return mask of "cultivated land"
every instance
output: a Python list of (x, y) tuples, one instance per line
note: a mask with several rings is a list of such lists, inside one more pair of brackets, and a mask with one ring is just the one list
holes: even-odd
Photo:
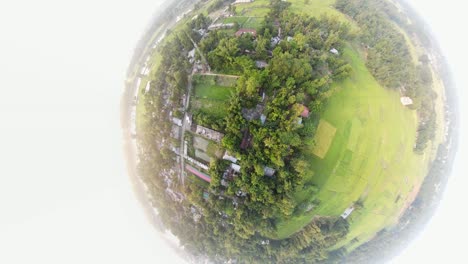
[[(336, 92), (329, 100), (328, 104), (321, 118), (336, 128), (336, 133), (328, 151), (323, 159), (318, 157), (311, 150), (310, 166), (314, 173), (306, 181), (316, 185), (320, 191), (316, 196), (321, 202), (314, 210), (299, 217), (295, 217), (278, 225), (278, 238), (288, 237), (308, 223), (315, 216), (333, 216), (340, 215), (348, 207), (359, 200), (363, 201), (363, 208), (355, 210), (348, 219), (351, 225), (347, 238), (335, 247), (347, 245), (350, 250), (370, 239), (377, 231), (393, 224), (398, 220), (400, 210), (405, 206), (414, 189), (418, 187), (426, 174), (427, 161), (423, 156), (414, 154), (413, 150), (416, 134), (416, 113), (400, 105), (398, 92), (385, 89), (378, 84), (366, 68), (364, 62), (355, 49), (350, 47), (345, 50), (344, 55), (353, 67), (353, 74), (348, 80), (335, 84)], [(305, 189), (295, 197), (299, 202), (309, 198)], [(329, 141), (325, 134), (318, 137), (320, 146), (320, 140)]]
[(323, 159), (328, 151), (329, 148), (334, 138), (336, 132), (336, 128), (326, 121), (322, 119), (321, 119), (318, 126), (317, 130), (312, 142), (311, 146), (311, 152), (318, 157)]

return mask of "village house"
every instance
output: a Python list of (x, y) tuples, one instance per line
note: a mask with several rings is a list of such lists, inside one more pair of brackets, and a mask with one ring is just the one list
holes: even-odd
[(254, 1), (254, 0), (236, 0), (233, 4), (249, 3), (255, 2)]
[(272, 177), (275, 173), (275, 170), (272, 168), (265, 166), (264, 167), (264, 176)]
[(240, 173), (241, 166), (233, 163), (232, 162), (231, 167), (235, 172)]
[(355, 208), (352, 206), (351, 206), (347, 208), (341, 215), (342, 218), (345, 219), (353, 212)]
[[(261, 115), (264, 109), (264, 106), (260, 104), (257, 104), (255, 108), (247, 109), (249, 108), (243, 108), (241, 111), (242, 115), (245, 119), (249, 121), (254, 120), (260, 118)], [(264, 100), (263, 94), (262, 92), (262, 97)]]
[(216, 23), (218, 24), (213, 24), (208, 27), (208, 30), (226, 29), (233, 28), (235, 24), (233, 23)]
[(193, 115), (190, 113), (186, 113), (185, 118), (188, 126), (190, 127), (192, 124), (192, 119)]
[(219, 143), (220, 142), (224, 135), (221, 133), (211, 129), (198, 125), (197, 124), (195, 133), (200, 135), (211, 140), (213, 140)]
[(409, 97), (402, 97), (401, 96), (400, 101), (403, 104), (401, 105), (408, 106), (413, 104), (413, 100)]
[(172, 118), (172, 122), (176, 125), (180, 127), (182, 126), (182, 120), (178, 118), (174, 117)]
[(189, 165), (186, 165), (186, 170), (190, 172), (201, 179), (209, 183), (211, 180), (210, 176), (204, 173), (199, 171), (193, 167)]
[(272, 37), (270, 41), (271, 47), (274, 48), (281, 40), (282, 39), (278, 36), (274, 37)]
[(262, 126), (264, 124), (266, 120), (266, 117), (263, 113), (260, 117), (260, 122), (261, 120)]
[(180, 127), (174, 124), (173, 123), (171, 131), (170, 136), (176, 139), (179, 139), (180, 137)]
[(255, 29), (251, 29), (244, 28), (240, 29), (235, 33), (236, 38), (237, 37), (239, 37), (245, 34), (250, 34), (255, 37), (256, 37), (257, 31)]
[(151, 81), (148, 81), (145, 88), (145, 93), (148, 93), (150, 89), (150, 87)]
[(226, 160), (230, 161), (234, 163), (236, 163), (238, 159), (233, 156), (232, 157), (228, 151), (225, 151), (224, 156), (223, 154), (223, 159)]
[(267, 67), (268, 65), (266, 61), (261, 60), (257, 60), (255, 63), (256, 67), (262, 69)]
[(339, 51), (337, 49), (333, 48), (329, 51), (333, 54), (338, 55), (339, 55)]
[(171, 189), (170, 188), (166, 188), (166, 193), (173, 201), (178, 202), (182, 202), (184, 199), (183, 195), (181, 193), (175, 192)]
[(302, 105), (303, 107), (303, 111), (301, 113), (301, 117), (306, 118), (308, 118), (310, 114), (310, 112), (308, 108), (306, 106)]
[(195, 59), (195, 48), (192, 49), (192, 50), (188, 52), (188, 56), (189, 60), (190, 63), (194, 63)]

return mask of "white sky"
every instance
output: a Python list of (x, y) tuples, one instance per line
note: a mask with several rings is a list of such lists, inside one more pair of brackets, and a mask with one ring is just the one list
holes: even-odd
[[(119, 102), (126, 70), (133, 50), (152, 14), (161, 0), (103, 1), (34, 1), (10, 1), (0, 4), (0, 222), (0, 263), (145, 263), (178, 262), (177, 258), (148, 223), (132, 192), (123, 160), (119, 119)], [(447, 260), (447, 255), (463, 258), (463, 239), (467, 234), (463, 227), (466, 195), (463, 188), (468, 182), (461, 174), (463, 168), (458, 162), (457, 174), (452, 179), (443, 206), (426, 231), (410, 248), (393, 262), (398, 263), (427, 262)], [(454, 68), (459, 87), (465, 87), (466, 81), (462, 79), (468, 45), (463, 26), (468, 24), (462, 1), (450, 0), (433, 2), (412, 0), (424, 16), (429, 18)], [(461, 151), (459, 157), (465, 157), (466, 153)], [(459, 94), (466, 99), (466, 94)]]

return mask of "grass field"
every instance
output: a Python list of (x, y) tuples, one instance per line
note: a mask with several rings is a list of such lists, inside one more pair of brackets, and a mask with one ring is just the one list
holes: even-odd
[(231, 17), (227, 18), (222, 22), (225, 23), (232, 23), (236, 22), (239, 23), (239, 27), (242, 28), (251, 28), (259, 30), (261, 28), (264, 18), (262, 17), (247, 17), (241, 16), (243, 17)]
[[(381, 229), (396, 223), (402, 208), (406, 205), (413, 191), (418, 187), (427, 171), (428, 160), (423, 156), (414, 154), (413, 150), (416, 134), (416, 113), (402, 106), (399, 101), (399, 95), (396, 91), (386, 90), (377, 83), (366, 68), (363, 60), (353, 48), (348, 47), (344, 52), (344, 56), (351, 64), (354, 70), (351, 78), (343, 82), (335, 84), (337, 91), (330, 99), (322, 116), (330, 125), (336, 128), (336, 132), (327, 152), (323, 159), (313, 155), (310, 149), (309, 163), (314, 173), (305, 181), (315, 184), (319, 189), (316, 197), (321, 201), (320, 205), (304, 215), (281, 221), (278, 226), (277, 238), (287, 237), (299, 230), (315, 216), (338, 216), (348, 207), (361, 198), (364, 205), (362, 209), (355, 210), (348, 219), (351, 225), (347, 238), (335, 247), (346, 245), (351, 249), (365, 242)], [(299, 203), (308, 198), (307, 189), (301, 191), (295, 197)], [(316, 138), (320, 140), (330, 140), (325, 134)], [(349, 243), (355, 238), (360, 241), (357, 243)]]
[(231, 87), (227, 86), (230, 82), (224, 78), (218, 78), (214, 76), (204, 76), (198, 75), (193, 79), (197, 79), (194, 85), (194, 95), (191, 100), (190, 105), (192, 111), (197, 110), (205, 114), (218, 118), (222, 118), (226, 116), (228, 105), (229, 99), (231, 95)]

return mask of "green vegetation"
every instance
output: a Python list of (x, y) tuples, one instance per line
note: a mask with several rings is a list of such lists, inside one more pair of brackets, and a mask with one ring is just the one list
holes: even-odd
[[(408, 40), (402, 32), (390, 22), (386, 16), (392, 9), (388, 2), (381, 0), (376, 0), (375, 3), (368, 0), (359, 0), (355, 1), (345, 0), (337, 0), (336, 4), (336, 8), (354, 19), (364, 30), (360, 37), (361, 41), (366, 45), (367, 58), (366, 65), (369, 69), (374, 77), (384, 86), (393, 89), (399, 89), (404, 94), (412, 98), (415, 102), (414, 108), (418, 109), (419, 119), (418, 135), (414, 149), (416, 152), (421, 154), (426, 147), (428, 142), (434, 138), (435, 124), (435, 114), (433, 98), (433, 92), (426, 88), (431, 86), (432, 82), (432, 78), (427, 78), (429, 70), (426, 63), (418, 67), (414, 64), (414, 54), (410, 54), (412, 46), (407, 45)], [(406, 24), (402, 20), (398, 20), (398, 24)], [(384, 7), (386, 11), (381, 11), (383, 8), (379, 9), (379, 6)]]
[[(363, 207), (355, 211), (350, 217), (350, 231), (346, 239), (336, 246), (346, 246), (352, 249), (371, 238), (376, 232), (395, 223), (400, 215), (400, 211), (411, 199), (414, 189), (418, 187), (427, 171), (423, 169), (427, 160), (411, 151), (416, 137), (416, 120), (411, 110), (403, 108), (398, 101), (399, 96), (397, 92), (384, 89), (374, 80), (356, 51), (352, 49), (345, 49), (345, 56), (351, 63), (354, 70), (350, 79), (336, 84), (338, 91), (329, 100), (322, 117), (338, 129), (328, 152), (324, 159), (309, 155), (314, 174), (310, 180), (319, 191), (315, 197), (320, 203), (308, 214), (302, 215), (290, 221), (279, 224), (278, 237), (286, 237), (296, 230), (307, 224), (314, 215), (339, 215), (349, 206), (361, 199), (363, 200)], [(355, 238), (359, 241), (351, 243)]]

